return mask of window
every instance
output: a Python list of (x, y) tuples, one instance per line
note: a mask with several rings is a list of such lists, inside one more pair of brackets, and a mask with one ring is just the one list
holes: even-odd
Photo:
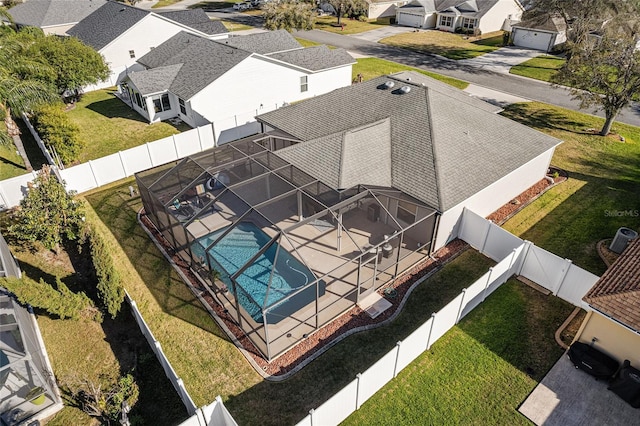
[(440, 26), (449, 27), (451, 27), (453, 24), (453, 17), (451, 16), (441, 16), (440, 19)]
[(301, 92), (305, 92), (308, 91), (308, 78), (307, 76), (304, 76), (300, 77), (300, 90)]
[(183, 99), (179, 98), (178, 98), (180, 110), (181, 113), (185, 115), (187, 114), (186, 109), (185, 103)]
[(135, 55), (135, 51), (133, 50), (129, 50), (129, 52), (130, 58), (134, 58), (136, 57)]
[(475, 28), (476, 24), (476, 19), (470, 18), (463, 18), (462, 23), (462, 27), (463, 29), (472, 30)]
[(168, 94), (164, 94), (160, 96), (153, 97), (154, 109), (156, 113), (167, 111), (171, 109), (171, 107), (169, 99)]
[(397, 218), (408, 224), (413, 224), (416, 218), (417, 206), (414, 204), (403, 201), (398, 201)]

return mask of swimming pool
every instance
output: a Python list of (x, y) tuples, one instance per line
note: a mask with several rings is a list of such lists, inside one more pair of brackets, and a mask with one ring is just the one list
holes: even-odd
[[(277, 260), (278, 243), (274, 243), (247, 268), (235, 281), (243, 289), (236, 296), (243, 307), (256, 322), (262, 322), (262, 306), (269, 306), (282, 300), (290, 294), (316, 279), (313, 273), (303, 264), (282, 247), (279, 251)], [(271, 238), (252, 222), (240, 222), (213, 247), (209, 250), (209, 254), (221, 269), (222, 280), (226, 283), (232, 293), (233, 288), (228, 277), (234, 274), (252, 258)], [(289, 305), (285, 310), (280, 306), (273, 309), (279, 311), (278, 317), (291, 313), (315, 299), (315, 286), (311, 286), (310, 291), (304, 291), (282, 304)], [(194, 257), (204, 257), (204, 250), (229, 228), (223, 228), (199, 239), (191, 245)], [(272, 269), (274, 270), (271, 287), (267, 295), (267, 290)], [(321, 283), (321, 294), (324, 294), (324, 283)], [(275, 323), (280, 319), (274, 318), (268, 323)]]

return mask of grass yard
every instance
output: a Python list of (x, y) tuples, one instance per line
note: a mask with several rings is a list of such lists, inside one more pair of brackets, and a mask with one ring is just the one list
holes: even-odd
[(360, 73), (364, 75), (364, 80), (368, 80), (379, 76), (404, 71), (415, 71), (436, 79), (460, 89), (465, 89), (468, 85), (468, 83), (460, 80), (434, 73), (411, 67), (394, 62), (376, 58), (359, 58), (354, 66), (353, 64), (352, 73), (354, 79)]
[(184, 124), (177, 127), (165, 122), (150, 124), (132, 109), (112, 94), (110, 90), (100, 90), (86, 93), (73, 110), (69, 110), (68, 114), (72, 121), (80, 127), (80, 137), (87, 143), (79, 159), (79, 163), (95, 159), (123, 150), (160, 139), (189, 129), (190, 127)]
[(450, 59), (458, 60), (473, 58), (494, 51), (503, 46), (503, 32), (495, 32), (482, 35), (480, 39), (471, 38), (465, 39), (465, 35), (433, 30), (422, 30), (418, 32), (412, 32), (400, 34), (382, 39), (380, 43), (412, 50), (425, 53), (430, 53), (440, 55)]
[(157, 3), (152, 6), (152, 8), (160, 8), (170, 6), (181, 1), (182, 0), (159, 0)]
[[(15, 145), (12, 143), (5, 145), (0, 144), (0, 180), (2, 180), (22, 175), (27, 172), (23, 159), (18, 153)], [(21, 119), (15, 119), (20, 131), (23, 144), (28, 157), (35, 170), (40, 169), (41, 165), (47, 163), (42, 152), (37, 145), (29, 130)], [(4, 121), (0, 121), (0, 131), (5, 131)]]
[(232, 21), (222, 20), (222, 22), (226, 29), (231, 32), (238, 31), (246, 30), (254, 28), (254, 27), (248, 25), (235, 22)]
[(567, 60), (555, 56), (541, 55), (511, 68), (510, 73), (543, 81), (550, 82), (552, 78)]
[(318, 29), (330, 32), (347, 35), (360, 33), (380, 28), (382, 26), (390, 25), (390, 17), (380, 18), (375, 20), (365, 21), (354, 20), (346, 18), (341, 18), (341, 24), (344, 24), (344, 28), (337, 25), (337, 16), (320, 16), (316, 18), (314, 25), (314, 29)]
[(241, 2), (246, 0), (226, 0), (224, 1), (204, 1), (188, 6), (188, 9), (193, 9), (200, 8), (206, 11), (214, 11), (228, 8), (232, 8), (235, 3)]
[(640, 128), (618, 123), (614, 124), (613, 131), (621, 135), (627, 140), (623, 143), (611, 136), (605, 138), (589, 133), (588, 129), (601, 129), (604, 119), (539, 103), (527, 103), (510, 105), (502, 114), (565, 141), (556, 150), (552, 164), (569, 172), (569, 180), (551, 189), (503, 225), (508, 230), (560, 256), (571, 259), (577, 265), (599, 275), (606, 269), (596, 252), (596, 242), (606, 238), (613, 238), (617, 229), (623, 225), (640, 231)]
[(104, 230), (108, 228), (124, 250), (118, 254), (118, 263), (128, 290), (135, 299), (179, 376), (183, 379), (197, 406), (210, 403), (217, 394), (221, 395), (227, 407), (239, 424), (294, 424), (305, 416), (310, 409), (319, 405), (340, 389), (422, 323), (454, 297), (466, 286), (482, 275), (493, 262), (473, 251), (466, 252), (413, 292), (403, 311), (394, 322), (384, 327), (351, 336), (346, 339), (286, 381), (277, 383), (262, 380), (220, 330), (178, 277), (135, 221), (135, 215), (141, 205), (139, 197), (130, 198), (127, 187), (132, 181), (128, 181), (86, 196), (99, 217), (90, 219), (103, 222)]
[(370, 399), (342, 424), (349, 425), (391, 424), (396, 425), (437, 424), (516, 425), (530, 425), (529, 421), (516, 410), (564, 351), (554, 342), (554, 333), (573, 309), (572, 305), (552, 296), (545, 296), (512, 278), (451, 330)]

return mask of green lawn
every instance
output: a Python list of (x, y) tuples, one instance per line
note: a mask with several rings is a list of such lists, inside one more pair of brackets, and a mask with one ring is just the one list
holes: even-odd
[(320, 17), (317, 17), (314, 24), (314, 29), (318, 29), (335, 33), (349, 35), (368, 31), (381, 28), (381, 26), (386, 26), (390, 24), (390, 17), (376, 19), (376, 20), (365, 21), (353, 20), (346, 18), (341, 18), (341, 24), (344, 24), (344, 28), (337, 25), (337, 17), (333, 16), (324, 16)]
[(242, 2), (246, 0), (226, 0), (224, 1), (204, 1), (188, 6), (188, 9), (193, 9), (200, 8), (206, 11), (214, 11), (227, 8), (231, 8), (236, 3)]
[(546, 296), (512, 279), (502, 286), (451, 330), (370, 399), (345, 421), (343, 425), (413, 425), (420, 424), (529, 425), (529, 421), (516, 411), (518, 407), (562, 354), (563, 350), (554, 342), (554, 333), (573, 309), (572, 305), (552, 296)]
[(510, 73), (535, 79), (550, 82), (553, 77), (566, 61), (565, 59), (547, 55), (543, 55), (531, 59), (521, 64), (515, 66), (510, 69)]
[(605, 138), (588, 133), (588, 129), (600, 129), (604, 119), (539, 103), (527, 103), (508, 106), (502, 114), (565, 141), (556, 150), (552, 164), (568, 171), (569, 180), (551, 189), (505, 224), (506, 229), (560, 256), (571, 259), (575, 264), (599, 275), (606, 269), (596, 252), (596, 243), (601, 239), (612, 238), (619, 227), (624, 226), (640, 230), (640, 165), (640, 128), (618, 123), (614, 123), (613, 130), (626, 138), (625, 144), (612, 137)]
[[(5, 145), (0, 144), (0, 180), (2, 180), (22, 175), (27, 173), (22, 157), (17, 152), (16, 146), (12, 143)], [(34, 169), (38, 170), (46, 161), (42, 152), (37, 145), (29, 130), (21, 119), (15, 119), (21, 133), (21, 137), (25, 150)], [(0, 122), (0, 131), (5, 131), (4, 122)]]
[(460, 80), (434, 73), (411, 67), (394, 62), (376, 58), (359, 58), (352, 69), (353, 79), (360, 73), (364, 75), (364, 80), (368, 80), (379, 76), (404, 71), (415, 71), (449, 84), (460, 89), (465, 89), (468, 85), (468, 83)]
[(222, 22), (226, 29), (231, 32), (237, 31), (246, 30), (254, 28), (254, 27), (248, 25), (235, 22), (226, 20), (222, 20)]
[(481, 36), (480, 39), (471, 38), (458, 34), (433, 30), (422, 30), (418, 32), (411, 32), (400, 34), (382, 39), (380, 43), (426, 53), (432, 53), (456, 60), (473, 58), (496, 50), (503, 45), (503, 32), (489, 33)]
[(461, 289), (477, 279), (491, 266), (491, 261), (473, 251), (468, 251), (414, 291), (400, 316), (388, 326), (350, 336), (285, 382), (275, 383), (262, 380), (253, 370), (217, 326), (160, 254), (135, 221), (135, 215), (141, 205), (138, 197), (130, 198), (128, 191), (130, 180), (86, 197), (98, 215), (90, 219), (102, 221), (105, 230), (109, 228), (113, 238), (119, 241), (124, 252), (117, 254), (119, 266), (128, 290), (136, 300), (146, 320), (160, 342), (178, 375), (183, 378), (187, 388), (197, 405), (209, 404), (218, 393), (239, 424), (293, 424), (303, 418), (309, 409), (319, 405), (340, 389), (412, 331), (459, 293)]
[(157, 3), (152, 6), (152, 8), (160, 8), (173, 5), (174, 4), (179, 2), (181, 0), (159, 0)]
[(99, 90), (85, 94), (73, 110), (69, 110), (68, 114), (72, 121), (80, 127), (80, 136), (87, 144), (79, 159), (79, 163), (95, 159), (123, 150), (160, 139), (190, 128), (184, 124), (177, 127), (165, 122), (150, 124), (131, 108), (113, 95), (111, 90)]

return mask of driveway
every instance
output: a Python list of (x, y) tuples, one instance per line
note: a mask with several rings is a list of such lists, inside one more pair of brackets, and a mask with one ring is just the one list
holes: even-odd
[(508, 74), (511, 67), (517, 65), (537, 56), (544, 54), (543, 52), (537, 50), (514, 47), (504, 47), (495, 51), (470, 59), (460, 60), (457, 62), (461, 65), (471, 66), (482, 70)]
[(415, 28), (401, 26), (389, 25), (385, 25), (380, 28), (360, 33), (348, 35), (351, 37), (372, 42), (377, 42), (382, 39), (388, 37), (409, 32), (414, 32)]
[(639, 417), (640, 411), (632, 407), (612, 392), (608, 390), (605, 382), (597, 380), (583, 371), (576, 369), (567, 356), (563, 355), (518, 410), (537, 425), (552, 426), (593, 425), (623, 426), (636, 425), (640, 423)]

